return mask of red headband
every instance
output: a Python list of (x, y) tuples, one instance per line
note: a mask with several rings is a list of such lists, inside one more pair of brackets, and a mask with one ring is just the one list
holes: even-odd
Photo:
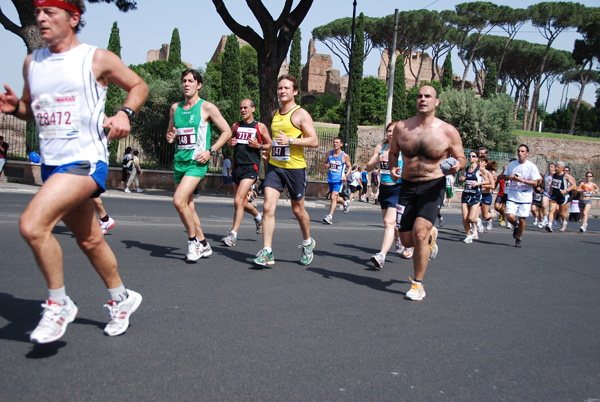
[(81, 11), (74, 5), (61, 0), (34, 0), (34, 7), (56, 7), (64, 10), (69, 11), (76, 13), (81, 14)]

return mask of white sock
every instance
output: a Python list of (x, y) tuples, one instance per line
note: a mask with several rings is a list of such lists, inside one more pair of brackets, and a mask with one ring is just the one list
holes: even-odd
[(63, 304), (63, 305), (67, 303), (67, 297), (65, 287), (63, 286), (62, 288), (56, 289), (48, 289), (48, 300), (56, 301), (57, 302)]
[(262, 220), (262, 214), (259, 213), (254, 219), (256, 222), (261, 222)]
[(264, 249), (267, 253), (272, 254), (273, 251), (272, 248), (268, 247), (264, 247)]
[(308, 240), (303, 240), (303, 243), (302, 244), (306, 246), (306, 245), (310, 245), (311, 243), (311, 239), (310, 236)]
[(121, 302), (127, 299), (128, 298), (128, 294), (123, 284), (119, 287), (111, 289), (107, 289), (109, 293), (110, 300), (114, 301)]
[(234, 236), (232, 237), (237, 237), (237, 232), (236, 232), (232, 230), (231, 229), (230, 234)]

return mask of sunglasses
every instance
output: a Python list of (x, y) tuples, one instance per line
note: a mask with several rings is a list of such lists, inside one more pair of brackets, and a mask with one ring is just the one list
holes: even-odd
[(475, 155), (468, 155), (469, 158), (476, 158), (479, 156)]
[(586, 177), (593, 178), (593, 176), (591, 175), (586, 175)]

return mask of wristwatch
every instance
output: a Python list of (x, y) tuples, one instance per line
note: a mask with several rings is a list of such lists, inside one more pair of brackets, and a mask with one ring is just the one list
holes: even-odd
[(211, 157), (215, 155), (215, 150), (211, 148), (209, 148), (209, 152)]
[(126, 107), (122, 107), (122, 108), (118, 110), (121, 111), (125, 112), (128, 116), (130, 122), (134, 121), (136, 116), (135, 111), (130, 108)]
[(289, 137), (289, 145), (293, 145), (293, 137)]

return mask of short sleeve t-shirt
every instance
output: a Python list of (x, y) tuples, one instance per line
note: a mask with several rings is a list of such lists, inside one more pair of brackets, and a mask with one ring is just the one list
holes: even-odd
[(231, 174), (231, 160), (229, 159), (225, 159), (223, 163), (223, 168), (222, 175), (226, 177), (228, 176), (228, 172), (230, 176)]
[[(542, 178), (536, 165), (530, 161), (526, 161), (521, 164), (516, 160), (509, 163), (504, 173), (505, 175), (510, 176), (518, 174), (525, 180), (539, 180)], [(532, 186), (526, 184), (515, 180), (510, 182), (510, 187), (508, 187), (508, 191), (505, 189), (507, 196), (507, 200), (518, 203), (531, 203), (533, 199), (533, 190)]]

